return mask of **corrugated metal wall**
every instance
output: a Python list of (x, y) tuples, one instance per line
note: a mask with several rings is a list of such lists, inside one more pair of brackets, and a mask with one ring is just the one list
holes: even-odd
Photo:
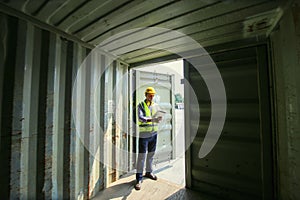
[[(77, 73), (84, 59), (89, 54), (90, 50), (78, 44), (35, 26), (28, 22), (0, 13), (0, 21), (1, 27), (0, 34), (1, 40), (0, 53), (0, 133), (1, 163), (0, 167), (1, 179), (1, 197), (15, 199), (19, 198), (30, 199), (84, 198), (93, 196), (98, 190), (110, 183), (105, 178), (105, 166), (99, 162), (104, 156), (104, 137), (113, 137), (105, 134), (107, 129), (100, 130), (109, 124), (115, 129), (105, 110), (104, 100), (108, 98), (114, 101), (117, 97), (108, 97), (116, 89), (122, 91), (126, 95), (121, 97), (127, 98), (126, 91), (118, 86), (109, 88), (105, 87), (105, 78), (110, 83), (108, 70), (103, 72), (104, 66), (109, 65), (108, 69), (118, 68), (123, 70), (115, 70), (112, 74), (126, 73), (128, 67), (115, 60), (110, 66), (108, 56), (94, 54), (85, 62), (88, 67), (82, 68), (81, 73)], [(114, 112), (119, 109), (123, 109), (123, 117), (117, 116), (115, 120), (117, 124), (127, 122), (128, 109), (126, 100), (114, 107)], [(127, 138), (126, 134), (122, 139), (118, 139), (119, 145), (112, 147), (117, 151), (121, 145), (125, 145)], [(123, 134), (128, 131), (125, 125), (125, 130), (117, 131), (116, 134)], [(122, 79), (123, 85), (127, 85), (127, 79)], [(116, 157), (110, 162), (115, 163)], [(106, 75), (101, 77), (102, 73)]]
[[(221, 136), (213, 149), (205, 158), (199, 159), (198, 154), (201, 145), (206, 134), (211, 117), (211, 100), (205, 83), (199, 74), (191, 64), (185, 61), (185, 76), (192, 86), (198, 98), (198, 105), (191, 105), (188, 112), (193, 112), (194, 106), (199, 106), (200, 110), (200, 121), (197, 134), (189, 149), (187, 156), (187, 178), (187, 186), (205, 192), (224, 199), (273, 199), (273, 175), (271, 122), (268, 84), (268, 62), (266, 45), (259, 46), (247, 47), (239, 49), (236, 47), (229, 49), (219, 49), (220, 53), (214, 53), (210, 54), (220, 71), (225, 85), (227, 100), (227, 112), (225, 124)], [(205, 56), (197, 58), (199, 66), (204, 68), (210, 64), (206, 62)], [(198, 127), (195, 123), (195, 119), (191, 118), (186, 125), (192, 129)]]

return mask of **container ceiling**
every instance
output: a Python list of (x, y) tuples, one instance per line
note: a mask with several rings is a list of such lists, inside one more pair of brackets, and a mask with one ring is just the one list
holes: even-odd
[[(193, 47), (184, 40), (179, 40), (180, 34), (191, 37), (201, 45), (205, 47), (209, 46), (251, 37), (266, 37), (274, 27), (282, 15), (283, 9), (287, 2), (282, 0), (166, 0), (59, 0), (2, 0), (0, 4), (0, 11), (26, 17), (27, 20), (38, 22), (40, 26), (44, 26), (52, 27), (54, 32), (62, 32), (66, 33), (78, 41), (80, 40), (90, 46), (96, 46), (100, 44), (102, 48), (120, 57), (120, 59), (128, 63), (136, 63), (155, 58), (169, 55), (172, 53), (163, 49), (151, 48), (153, 44), (163, 44), (163, 47), (174, 49), (177, 51), (187, 51)], [(163, 29), (153, 29), (148, 27), (165, 28)], [(179, 35), (173, 31), (178, 31)], [(116, 33), (121, 35), (116, 37)]]

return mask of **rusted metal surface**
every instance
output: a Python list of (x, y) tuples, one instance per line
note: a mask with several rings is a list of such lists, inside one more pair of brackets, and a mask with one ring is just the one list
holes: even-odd
[[(128, 66), (121, 66), (119, 59), (101, 78), (101, 85), (98, 91), (99, 99), (93, 102), (90, 92), (92, 85), (90, 81), (102, 72), (90, 71), (80, 77), (79, 84), (75, 90), (71, 90), (81, 63), (93, 47), (108, 39), (102, 46), (128, 64), (138, 65), (148, 60), (161, 61), (172, 56), (170, 52), (149, 48), (158, 42), (162, 47), (174, 49), (178, 52), (190, 50), (190, 46), (176, 38), (162, 32), (156, 35), (142, 34), (135, 30), (112, 40), (110, 37), (133, 28), (160, 27), (178, 31), (191, 37), (203, 46), (209, 48), (213, 45), (222, 45), (226, 42), (235, 46), (238, 40), (259, 42), (275, 30), (271, 38), (275, 57), (276, 87), (276, 127), (278, 131), (279, 146), (273, 151), (278, 151), (279, 173), (280, 179), (278, 185), (281, 198), (298, 199), (297, 187), (299, 183), (299, 142), (296, 134), (299, 129), (299, 80), (295, 75), (299, 74), (299, 4), (295, 4), (289, 9), (284, 8), (290, 1), (279, 0), (229, 1), (170, 0), (102, 1), (69, 0), (45, 1), (29, 0), (25, 1), (5, 0), (0, 2), (0, 133), (1, 163), (0, 168), (1, 196), (6, 199), (25, 198), (87, 198), (95, 195), (98, 191), (117, 179), (122, 172), (117, 170), (110, 170), (95, 161), (85, 145), (95, 146), (100, 139), (100, 157), (115, 168), (117, 162), (122, 163), (122, 170), (131, 160), (119, 152), (112, 144), (127, 150), (130, 141), (126, 136), (128, 115), (127, 88), (129, 80), (126, 80), (114, 91), (118, 78), (125, 74)], [(236, 117), (242, 111), (249, 114), (249, 119), (257, 121), (257, 105), (231, 106), (229, 114)], [(97, 112), (100, 126), (107, 131), (99, 138), (91, 136), (99, 132), (94, 124), (98, 121), (92, 113), (91, 103), (99, 105)], [(244, 125), (232, 123), (224, 136), (230, 139), (229, 134), (233, 133), (231, 139), (238, 136)], [(258, 144), (259, 138), (243, 129), (242, 133), (248, 133), (247, 144), (261, 148), (263, 153), (268, 150)], [(192, 172), (195, 178), (193, 184), (201, 185), (201, 176), (221, 178), (201, 173), (196, 169)], [(252, 166), (248, 163), (238, 164), (232, 167), (240, 174), (246, 173), (242, 168)], [(122, 93), (125, 99), (121, 102), (116, 102), (116, 94)], [(102, 55), (98, 62), (104, 67), (108, 61)], [(72, 116), (78, 116), (79, 127), (71, 120)], [(285, 10), (289, 12), (277, 27), (279, 21)], [(105, 137), (113, 140), (111, 145), (105, 144)], [(78, 102), (74, 103), (69, 96), (74, 94)], [(72, 111), (70, 107), (76, 104), (80, 105)], [(253, 131), (258, 127), (246, 125)], [(231, 86), (228, 90), (229, 94), (236, 86)], [(203, 164), (202, 171), (210, 171)], [(203, 112), (209, 112), (208, 107), (204, 107)], [(236, 76), (243, 77), (242, 70)], [(118, 110), (123, 110), (122, 114), (115, 114)], [(210, 158), (203, 163), (212, 163)], [(109, 150), (109, 154), (103, 154), (104, 150)], [(257, 187), (247, 183), (243, 184), (249, 184), (257, 191)], [(194, 144), (199, 146), (199, 140)], [(263, 167), (268, 161), (264, 160)], [(195, 82), (199, 81), (196, 75)]]
[[(92, 94), (88, 88), (96, 85), (104, 66), (100, 58), (98, 63), (94, 63), (100, 70), (96, 73), (90, 70), (81, 80), (81, 86), (85, 83), (85, 88), (74, 85), (79, 69), (89, 50), (56, 34), (41, 29), (28, 22), (1, 13), (1, 23), (3, 27), (1, 31), (1, 95), (1, 133), (1, 173), (4, 173), (1, 179), (1, 192), (3, 197), (15, 199), (20, 198), (30, 198), (45, 199), (91, 197), (104, 187), (104, 173), (103, 164), (88, 151), (94, 145), (99, 145), (99, 141), (104, 142), (96, 128), (92, 128), (92, 133), (99, 138), (91, 138), (96, 144), (85, 144), (83, 140), (90, 140), (90, 127), (98, 123), (99, 118), (88, 117), (94, 115), (94, 107), (88, 107), (94, 103), (86, 97)], [(86, 101), (73, 102), (71, 98), (73, 93), (77, 98)], [(101, 103), (97, 101), (97, 116), (100, 116)], [(73, 116), (81, 116), (79, 124), (73, 121)], [(95, 83), (90, 82), (91, 72), (95, 78)], [(98, 95), (104, 91), (99, 86)], [(80, 132), (87, 137), (82, 140)], [(82, 116), (81, 112), (88, 114)], [(102, 115), (101, 120), (105, 120)]]

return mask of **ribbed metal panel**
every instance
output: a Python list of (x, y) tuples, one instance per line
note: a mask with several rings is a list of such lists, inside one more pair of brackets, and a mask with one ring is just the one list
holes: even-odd
[[(192, 108), (199, 105), (200, 111), (200, 124), (195, 124), (196, 120), (192, 119), (185, 126), (189, 126), (193, 129), (199, 126), (197, 134), (189, 149), (188, 162), (190, 177), (190, 187), (226, 199), (270, 199), (272, 196), (272, 165), (271, 156), (272, 147), (270, 143), (270, 115), (268, 115), (268, 106), (267, 81), (262, 85), (259, 79), (265, 79), (267, 66), (266, 57), (266, 49), (257, 47), (241, 49), (212, 54), (211, 56), (219, 69), (225, 85), (227, 100), (227, 111), (225, 124), (221, 136), (213, 149), (205, 158), (199, 159), (198, 154), (199, 150), (207, 131), (211, 115), (211, 106), (210, 97), (205, 83), (199, 74), (191, 64), (185, 63), (185, 73), (197, 96), (198, 100), (198, 105), (191, 105), (189, 112), (193, 113)], [(198, 64), (203, 68), (209, 70), (209, 66), (204, 61)]]
[[(17, 136), (13, 136), (11, 134), (13, 129), (12, 125), (13, 103), (13, 91), (15, 79), (15, 63), (16, 49), (18, 26), (18, 21), (14, 18), (1, 14), (1, 27), (3, 27), (0, 32), (1, 32), (1, 74), (0, 84), (1, 86), (0, 90), (1, 96), (1, 123), (1, 128), (0, 132), (1, 136), (0, 144), (1, 152), (0, 159), (3, 161), (0, 166), (1, 180), (1, 192), (4, 198), (9, 199), (10, 189), (15, 190), (20, 187), (13, 183), (11, 188), (10, 183), (11, 179), (17, 182), (20, 180), (20, 172), (18, 169), (20, 166), (20, 158), (13, 163), (11, 163), (12, 151), (12, 142), (13, 140), (17, 141), (17, 144), (13, 146), (15, 150), (20, 148), (21, 129), (22, 125), (20, 123), (17, 128), (20, 130), (20, 134), (13, 134)], [(13, 157), (19, 157), (19, 152), (13, 153)], [(22, 118), (20, 113), (19, 115), (19, 124)], [(16, 175), (11, 175), (11, 169), (14, 174)]]
[(131, 30), (136, 28), (157, 27), (178, 31), (192, 38), (203, 46), (208, 46), (221, 43), (239, 40), (252, 37), (260, 37), (264, 38), (273, 30), (280, 18), (285, 6), (291, 1), (271, 0), (256, 0), (224, 1), (212, 0), (208, 1), (190, 0), (146, 0), (137, 0), (133, 1), (127, 0), (121, 0), (115, 1), (111, 0), (101, 1), (68, 0), (44, 1), (28, 0), (24, 1), (8, 0), (0, 2), (0, 10), (7, 13), (13, 13), (27, 20), (33, 21), (38, 25), (46, 27), (62, 34), (70, 35), (73, 39), (86, 45), (95, 46), (108, 39), (112, 36), (125, 31), (130, 31), (115, 39), (121, 40), (112, 45), (117, 48), (121, 48), (130, 49), (133, 44), (139, 46), (133, 51), (128, 50), (121, 56), (124, 61), (128, 63), (135, 63), (172, 54), (170, 52), (159, 49), (151, 48), (151, 45), (159, 43), (164, 46), (180, 51), (186, 51), (192, 49), (189, 43), (178, 43), (178, 38), (174, 37), (165, 37), (164, 33), (147, 35), (140, 34), (140, 30)]
[[(54, 33), (39, 28), (28, 22), (0, 13), (0, 20), (1, 28), (0, 87), (1, 100), (0, 105), (1, 116), (0, 120), (1, 176), (1, 197), (15, 199), (72, 199), (92, 197), (109, 183), (117, 179), (123, 170), (128, 168), (127, 141), (127, 123), (128, 119), (127, 92), (128, 78), (124, 79), (123, 76), (127, 77), (127, 66), (116, 61), (104, 72), (106, 65), (113, 60), (109, 56), (95, 53), (87, 57), (91, 51)], [(115, 147), (110, 144), (115, 156), (110, 155), (109, 160), (104, 160), (104, 139), (106, 133), (107, 139), (115, 139)], [(107, 161), (109, 166), (116, 167), (113, 180), (106, 180), (104, 164), (99, 161)], [(119, 98), (116, 106), (108, 112), (109, 106), (104, 103), (105, 98), (114, 102)], [(107, 135), (106, 127), (112, 127), (114, 135)], [(109, 116), (113, 116), (115, 121), (111, 121)], [(112, 87), (105, 87), (106, 82)], [(120, 148), (124, 150), (121, 156)], [(85, 59), (85, 66), (81, 66)], [(121, 80), (121, 84), (114, 84)], [(120, 126), (116, 128), (116, 124)]]

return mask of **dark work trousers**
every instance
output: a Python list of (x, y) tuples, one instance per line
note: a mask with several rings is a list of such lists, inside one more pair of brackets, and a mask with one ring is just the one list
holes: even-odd
[(152, 166), (153, 158), (155, 153), (157, 141), (157, 134), (153, 134), (155, 135), (145, 138), (139, 138), (139, 151), (137, 163), (137, 167), (136, 180), (138, 181), (142, 180), (143, 175), (144, 164), (146, 159), (146, 172), (147, 172), (151, 173), (153, 170)]

